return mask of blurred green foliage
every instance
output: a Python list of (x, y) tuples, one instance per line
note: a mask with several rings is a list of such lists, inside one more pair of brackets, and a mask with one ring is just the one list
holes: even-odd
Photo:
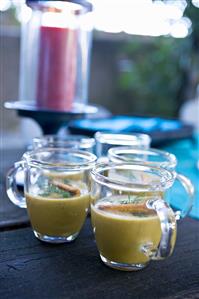
[(129, 110), (139, 114), (140, 113), (156, 114), (168, 116), (175, 116), (178, 107), (178, 103), (177, 99), (180, 93), (184, 79), (185, 74), (190, 64), (190, 44), (187, 39), (176, 39), (169, 37), (148, 38), (140, 42), (140, 38), (133, 37), (132, 42), (130, 42), (122, 48), (122, 52), (125, 56), (124, 60), (126, 67), (121, 66), (118, 79), (118, 93), (120, 98), (125, 98), (125, 101), (128, 102)]
[[(127, 111), (130, 113), (139, 114), (157, 115), (171, 117), (177, 117), (179, 110), (184, 102), (189, 98), (194, 96), (197, 84), (199, 84), (199, 9), (193, 6), (190, 0), (183, 15), (189, 17), (192, 23), (192, 30), (188, 37), (179, 39), (168, 37), (158, 37), (152, 38), (148, 37), (133, 37), (128, 43), (121, 47), (120, 52), (121, 59), (120, 59), (118, 80), (117, 84), (118, 88), (117, 93), (119, 99), (122, 99), (123, 105), (119, 103), (119, 110), (124, 113)], [(123, 108), (125, 100), (125, 109)]]

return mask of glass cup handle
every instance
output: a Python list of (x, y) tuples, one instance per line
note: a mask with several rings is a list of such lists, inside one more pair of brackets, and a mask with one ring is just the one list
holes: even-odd
[(163, 200), (159, 198), (158, 199), (150, 200), (147, 202), (147, 208), (155, 210), (160, 220), (161, 232), (161, 237), (160, 242), (158, 246), (158, 248), (152, 249), (153, 244), (149, 244), (144, 246), (143, 251), (151, 260), (159, 260), (164, 259), (168, 257), (172, 254), (174, 247), (176, 239), (176, 232), (177, 228), (175, 215), (173, 211), (167, 204), (164, 200)]
[(183, 175), (178, 173), (176, 173), (176, 179), (179, 181), (186, 191), (189, 197), (189, 200), (187, 205), (185, 209), (181, 211), (177, 211), (176, 214), (176, 219), (183, 218), (191, 211), (194, 201), (194, 196), (195, 192), (194, 187), (190, 179)]
[(20, 162), (16, 162), (13, 167), (9, 170), (6, 179), (6, 188), (7, 194), (12, 203), (21, 208), (26, 208), (26, 202), (25, 197), (21, 194), (17, 188), (16, 177), (16, 175), (20, 172), (24, 172), (24, 161), (18, 161)]

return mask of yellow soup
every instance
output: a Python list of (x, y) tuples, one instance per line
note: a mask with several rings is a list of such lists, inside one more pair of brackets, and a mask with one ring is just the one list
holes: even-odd
[(53, 196), (46, 197), (31, 195), (26, 193), (27, 208), (33, 230), (43, 235), (54, 236), (69, 236), (80, 231), (81, 227), (82, 227), (86, 217), (89, 205), (90, 198), (89, 194), (84, 194), (77, 196), (66, 198), (53, 198)]
[[(91, 211), (92, 223), (98, 248), (101, 255), (110, 261), (119, 263), (138, 264), (144, 264), (150, 260), (148, 256), (144, 254), (142, 248), (146, 245), (150, 245), (150, 249), (156, 249), (161, 239), (161, 232), (160, 221), (155, 212), (147, 209), (143, 210), (136, 209), (132, 212), (129, 208), (132, 204), (121, 204), (121, 200), (124, 201), (125, 197), (118, 197), (118, 204), (116, 196), (114, 196), (114, 202), (110, 203), (110, 198), (100, 200), (96, 205), (91, 204)], [(113, 204), (110, 209), (106, 208)], [(117, 210), (118, 205), (121, 207)], [(136, 201), (135, 208), (138, 203)], [(174, 247), (175, 240), (173, 244)]]

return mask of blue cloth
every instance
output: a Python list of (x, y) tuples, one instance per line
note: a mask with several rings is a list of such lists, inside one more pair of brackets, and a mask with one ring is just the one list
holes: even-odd
[[(193, 139), (188, 139), (177, 141), (172, 143), (167, 146), (161, 148), (173, 154), (177, 157), (178, 162), (177, 169), (178, 172), (188, 177), (192, 182), (195, 188), (195, 199), (193, 207), (189, 215), (191, 217), (199, 220), (199, 168), (197, 168), (197, 161), (199, 161), (199, 134), (196, 134)], [(170, 203), (174, 208), (179, 209), (184, 209), (187, 204), (187, 200), (182, 189), (184, 189), (175, 183), (173, 189), (171, 196)]]
[(97, 131), (109, 132), (116, 133), (121, 132), (119, 133), (135, 132), (150, 133), (155, 131), (162, 132), (168, 132), (180, 129), (182, 128), (182, 123), (177, 120), (166, 119), (157, 117), (149, 117), (123, 116), (112, 116), (111, 118), (89, 119), (83, 119), (77, 120), (70, 122), (69, 127), (73, 127), (89, 131), (94, 134)]

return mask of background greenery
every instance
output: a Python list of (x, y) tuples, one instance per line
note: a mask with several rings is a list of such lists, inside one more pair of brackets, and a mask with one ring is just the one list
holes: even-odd
[[(179, 39), (168, 37), (158, 37), (154, 38), (138, 37), (133, 37), (132, 40), (120, 47), (119, 56), (122, 57), (120, 61), (120, 69), (117, 80), (117, 109), (115, 108), (115, 112), (120, 111), (124, 113), (132, 110), (136, 114), (150, 114), (174, 117), (178, 116), (180, 108), (185, 101), (194, 97), (196, 92), (196, 88), (199, 83), (199, 9), (193, 6), (190, 1), (187, 1), (188, 5), (183, 16), (189, 17), (192, 23), (192, 30), (187, 38)], [(125, 108), (123, 104), (125, 100)]]

